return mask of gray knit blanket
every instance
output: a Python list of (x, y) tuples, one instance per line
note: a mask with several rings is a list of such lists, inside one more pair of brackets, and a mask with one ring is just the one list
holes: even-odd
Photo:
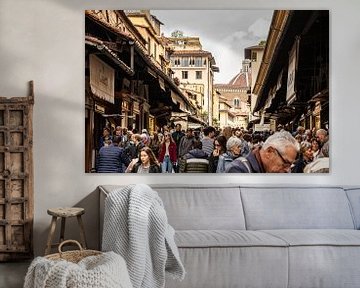
[(50, 260), (44, 257), (38, 257), (33, 260), (28, 269), (25, 279), (24, 288), (87, 288), (91, 287), (104, 288), (132, 288), (129, 276), (124, 259), (119, 255), (113, 252), (110, 252), (99, 255), (86, 257), (76, 264), (74, 263), (63, 260)]
[(174, 240), (174, 229), (168, 224), (165, 210), (162, 201), (156, 192), (148, 186), (144, 184), (137, 184), (124, 187), (110, 193), (105, 202), (105, 207), (102, 246), (102, 251), (113, 251), (119, 254), (125, 259), (132, 284), (134, 288), (160, 288), (165, 287), (165, 271), (171, 275), (174, 279), (182, 280), (185, 275), (185, 271), (180, 259), (178, 249)]

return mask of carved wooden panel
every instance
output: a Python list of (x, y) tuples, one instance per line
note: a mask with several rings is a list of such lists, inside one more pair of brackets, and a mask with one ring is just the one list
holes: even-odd
[(33, 251), (32, 235), (33, 217), (33, 169), (32, 146), (33, 141), (32, 137), (32, 115), (34, 99), (33, 92), (33, 83), (30, 81), (30, 96), (26, 97), (14, 97), (12, 98), (0, 97), (0, 261), (5, 261), (21, 259), (32, 257)]

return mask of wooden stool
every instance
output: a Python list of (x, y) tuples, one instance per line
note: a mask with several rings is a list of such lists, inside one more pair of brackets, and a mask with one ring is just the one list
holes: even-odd
[[(51, 224), (46, 247), (45, 254), (46, 255), (50, 254), (51, 248), (57, 246), (64, 241), (64, 237), (65, 229), (66, 218), (71, 217), (77, 217), (78, 222), (80, 229), (81, 244), (85, 250), (87, 246), (86, 243), (84, 227), (82, 220), (81, 215), (85, 213), (84, 208), (73, 207), (71, 208), (51, 208), (47, 210), (47, 213), (52, 216)], [(56, 226), (58, 217), (61, 217), (61, 221), (60, 242), (58, 243), (52, 243), (53, 238)]]

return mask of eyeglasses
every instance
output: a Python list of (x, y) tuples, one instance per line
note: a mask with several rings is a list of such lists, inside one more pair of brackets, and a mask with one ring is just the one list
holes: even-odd
[(276, 152), (277, 154), (281, 159), (283, 163), (283, 167), (285, 168), (289, 168), (293, 163), (285, 159), (277, 149), (273, 147), (273, 148)]

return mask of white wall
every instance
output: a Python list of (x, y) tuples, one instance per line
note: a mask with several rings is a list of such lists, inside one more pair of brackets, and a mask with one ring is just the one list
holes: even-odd
[[(85, 224), (87, 236), (91, 247), (96, 247), (97, 239), (97, 196), (94, 191), (99, 184), (126, 184), (138, 182), (151, 183), (237, 183), (276, 184), (280, 183), (326, 185), (360, 185), (359, 163), (360, 159), (358, 150), (360, 146), (359, 117), (360, 97), (358, 91), (358, 69), (360, 62), (360, 18), (357, 13), (360, 9), (360, 0), (328, 1), (315, 0), (290, 2), (277, 0), (249, 1), (219, 1), (215, 0), (199, 1), (186, 0), (179, 2), (160, 0), (149, 2), (152, 6), (143, 7), (145, 2), (138, 0), (107, 1), (39, 0), (0, 0), (0, 96), (27, 96), (28, 80), (34, 80), (35, 90), (34, 122), (35, 212), (34, 241), (36, 254), (43, 253), (50, 220), (46, 212), (48, 207), (81, 205), (86, 208)], [(331, 73), (330, 105), (331, 121), (331, 174), (318, 176), (290, 175), (223, 175), (219, 176), (171, 175), (140, 176), (134, 175), (88, 175), (84, 172), (84, 10), (95, 8), (125, 9), (154, 8), (199, 8), (215, 9), (232, 8), (283, 8), (330, 9)]]

